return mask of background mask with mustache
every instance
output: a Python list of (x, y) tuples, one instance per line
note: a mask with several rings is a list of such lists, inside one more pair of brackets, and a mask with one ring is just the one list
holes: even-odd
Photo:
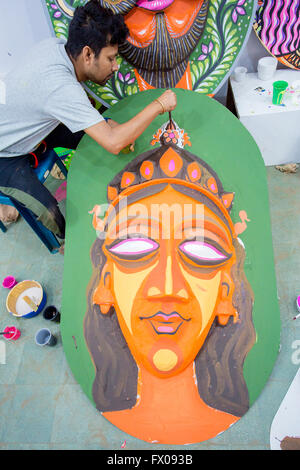
[[(115, 13), (120, 13), (125, 16), (125, 20), (130, 32), (128, 39), (119, 49), (120, 54), (124, 57), (126, 61), (134, 67), (142, 78), (152, 87), (157, 88), (170, 88), (175, 87), (182, 77), (187, 69), (189, 58), (191, 54), (197, 45), (202, 35), (205, 26), (209, 4), (208, 0), (194, 2), (193, 12), (192, 16), (188, 16), (188, 25), (181, 25), (182, 33), (176, 32), (168, 20), (169, 9), (167, 8), (157, 11), (145, 10), (148, 14), (152, 32), (150, 40), (146, 43), (138, 43), (133, 36), (128, 19), (143, 9), (137, 6), (138, 2), (131, 0), (112, 1), (106, 0), (99, 0), (101, 5), (106, 8), (110, 8)], [(187, 0), (187, 7), (191, 8), (191, 2)], [(176, 10), (174, 9), (171, 14), (176, 16)]]

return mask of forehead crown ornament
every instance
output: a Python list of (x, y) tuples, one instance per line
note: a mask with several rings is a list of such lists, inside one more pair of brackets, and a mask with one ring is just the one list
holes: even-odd
[(124, 170), (117, 175), (107, 188), (107, 199), (111, 203), (124, 194), (125, 195), (130, 188), (138, 190), (141, 184), (152, 183), (170, 178), (173, 184), (176, 179), (178, 183), (182, 182), (189, 183), (196, 189), (204, 191), (212, 198), (219, 201), (229, 214), (232, 207), (234, 197), (234, 193), (230, 192), (225, 192), (219, 179), (210, 167), (203, 161), (185, 150), (184, 147), (192, 145), (189, 137), (185, 130), (180, 128), (176, 122), (170, 118), (170, 120), (162, 125), (154, 135), (151, 141), (151, 145), (154, 146), (159, 143), (161, 147), (141, 155), (128, 164)]

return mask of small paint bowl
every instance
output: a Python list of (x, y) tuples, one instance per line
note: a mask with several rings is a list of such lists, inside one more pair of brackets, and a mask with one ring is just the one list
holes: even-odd
[(268, 56), (260, 59), (259, 59), (257, 68), (258, 78), (261, 80), (270, 80), (274, 76), (277, 66), (278, 62), (276, 58)]
[(300, 312), (300, 297), (299, 295), (296, 299), (296, 307), (299, 312)]
[(57, 339), (56, 338), (51, 332), (48, 328), (43, 328), (39, 330), (38, 330), (35, 336), (35, 343), (39, 346), (53, 346), (57, 343)]
[(26, 280), (19, 283), (14, 287), (12, 288), (7, 297), (6, 304), (7, 309), (9, 313), (16, 317), (21, 318), (31, 318), (37, 315), (44, 309), (46, 302), (46, 295), (41, 285), (37, 281), (31, 280)]
[(234, 77), (235, 81), (239, 82), (243, 81), (246, 77), (247, 72), (247, 68), (242, 66), (238, 67), (234, 70)]
[(60, 321), (60, 314), (56, 307), (52, 305), (48, 306), (47, 306), (44, 311), (43, 314), (44, 319), (52, 321), (59, 323)]
[(2, 286), (5, 288), (12, 289), (17, 283), (16, 279), (12, 276), (8, 276), (6, 277), (5, 277), (2, 283)]
[(8, 326), (2, 331), (7, 332), (2, 336), (7, 340), (16, 340), (20, 337), (21, 333), (15, 326)]

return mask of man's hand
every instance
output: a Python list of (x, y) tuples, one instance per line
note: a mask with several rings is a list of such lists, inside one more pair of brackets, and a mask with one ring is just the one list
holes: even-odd
[(114, 121), (110, 122), (102, 121), (86, 129), (84, 129), (86, 133), (100, 145), (108, 151), (116, 155), (128, 146), (131, 146), (130, 150), (134, 151), (134, 142), (146, 129), (161, 112), (169, 112), (175, 109), (177, 102), (176, 94), (171, 90), (167, 90), (157, 99), (153, 101), (127, 122), (119, 124)]
[(171, 90), (168, 90), (164, 92), (157, 100), (161, 105), (163, 113), (164, 112), (168, 112), (172, 111), (176, 108), (177, 102), (177, 98), (175, 93)]
[(135, 142), (132, 142), (134, 143), (128, 145), (120, 151), (122, 152), (120, 153), (127, 154), (130, 152), (134, 152), (135, 146)]

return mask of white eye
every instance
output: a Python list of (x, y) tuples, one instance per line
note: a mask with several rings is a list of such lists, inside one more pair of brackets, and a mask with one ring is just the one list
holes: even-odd
[(146, 254), (156, 250), (158, 246), (158, 244), (152, 240), (148, 239), (138, 238), (133, 238), (131, 239), (127, 239), (118, 243), (109, 249), (109, 251), (117, 255), (125, 256), (136, 255)]
[(188, 242), (184, 242), (179, 248), (186, 254), (198, 260), (209, 261), (225, 261), (228, 257), (223, 254), (213, 246), (209, 244), (204, 242), (194, 241), (190, 241)]

